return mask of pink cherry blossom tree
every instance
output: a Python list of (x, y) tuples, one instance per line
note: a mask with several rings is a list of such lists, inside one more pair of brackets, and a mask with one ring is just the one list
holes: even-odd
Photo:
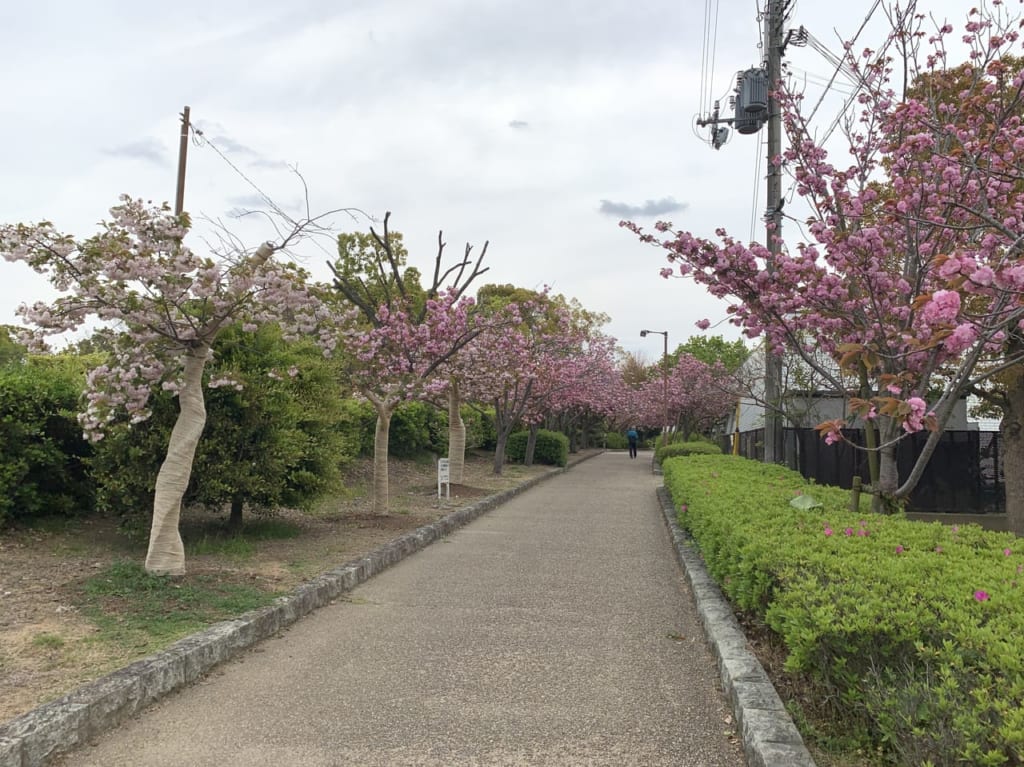
[(539, 421), (546, 388), (558, 386), (551, 380), (554, 373), (569, 360), (579, 347), (580, 330), (574, 326), (572, 313), (566, 305), (549, 297), (546, 290), (538, 293), (516, 289), (511, 286), (492, 286), (481, 292), (481, 312), (488, 318), (486, 330), (477, 337), (460, 362), (460, 378), (467, 398), (493, 407), (495, 415), (496, 441), (493, 473), (502, 474), (507, 440), (517, 425)]
[(665, 418), (665, 395), (667, 390), (669, 424), (687, 440), (693, 433), (709, 431), (728, 414), (735, 404), (739, 389), (736, 378), (719, 362), (710, 365), (683, 351), (679, 354), (667, 377), (667, 389), (663, 384), (660, 363), (650, 366), (647, 378), (632, 393), (633, 404), (631, 422), (648, 427), (661, 426)]
[[(1016, 22), (1001, 3), (971, 11), (961, 39), (969, 54), (955, 102), (938, 98), (933, 87), (911, 92), (910, 85), (948, 80), (946, 41), (954, 27), (944, 23), (927, 35), (924, 15), (894, 15), (894, 30), (879, 50), (846, 51), (846, 62), (862, 81), (858, 113), (844, 123), (847, 165), (835, 164), (802, 113), (802, 94), (778, 83), (790, 148), (775, 161), (791, 174), (810, 213), (804, 224), (809, 239), (773, 258), (764, 245), (740, 242), (719, 229), (716, 241), (675, 230), (663, 221), (652, 235), (624, 222), (643, 239), (666, 249), (671, 266), (663, 273), (687, 275), (727, 302), (731, 320), (752, 337), (764, 335), (776, 351), (788, 347), (837, 391), (850, 391), (851, 414), (867, 421), (868, 447), (880, 457), (873, 480), (879, 510), (908, 497), (916, 485), (959, 398), (981, 382), (1023, 360), (1022, 350), (1006, 343), (1022, 331), (1024, 277), (1021, 252), (1024, 235), (1024, 129), (1019, 107), (1024, 85), (1021, 73), (1006, 78), (1004, 63), (1019, 44)], [(926, 428), (932, 431), (910, 475), (901, 479), (896, 469), (895, 446), (906, 434)], [(827, 440), (840, 439), (842, 421), (820, 426)], [(907, 71), (907, 81), (894, 83), (894, 73)], [(979, 108), (963, 113), (963, 103), (975, 103)]]
[(585, 421), (602, 422), (615, 415), (621, 404), (619, 383), (621, 379), (615, 366), (615, 339), (600, 332), (599, 326), (586, 322), (573, 322), (574, 332), (563, 337), (563, 346), (554, 357), (552, 364), (539, 368), (532, 396), (523, 419), (530, 427), (525, 462), (531, 464), (538, 430), (544, 422), (570, 435), (570, 450), (576, 449), (576, 435)]
[(677, 363), (669, 373), (669, 409), (671, 422), (681, 433), (685, 441), (694, 433), (707, 432), (724, 419), (735, 405), (737, 394), (732, 377), (721, 362), (710, 365), (689, 354), (680, 355)]
[[(101, 321), (119, 333), (111, 361), (92, 370), (87, 379), (87, 405), (80, 419), (89, 440), (101, 440), (104, 428), (119, 410), (128, 412), (134, 424), (148, 419), (150, 393), (158, 386), (177, 393), (180, 408), (156, 482), (146, 570), (153, 573), (180, 575), (185, 571), (184, 550), (178, 528), (181, 502), (191, 476), (194, 454), (206, 421), (202, 379), (215, 339), (224, 328), (239, 321), (247, 332), (268, 321), (286, 321), (292, 327), (307, 333), (314, 327), (313, 305), (306, 288), (306, 274), (292, 263), (281, 263), (272, 257), (299, 237), (307, 223), (298, 225), (278, 243), (264, 243), (252, 252), (233, 247), (204, 258), (183, 243), (190, 226), (187, 216), (173, 215), (167, 205), (157, 206), (123, 196), (101, 233), (80, 242), (58, 231), (49, 223), (0, 226), (0, 251), (8, 261), (23, 261), (50, 280), (63, 295), (52, 302), (21, 306), (19, 313), (36, 328), (38, 343), (45, 336), (75, 330), (88, 321)], [(238, 384), (224, 380), (210, 382), (210, 386)]]
[(449, 407), (459, 417), (450, 420), (450, 442), (461, 443), (459, 455), (464, 454), (465, 432), (458, 406), (459, 387), (450, 385), (450, 362), (481, 332), (471, 311), (476, 301), (465, 292), (474, 280), (488, 270), (480, 267), (487, 250), (486, 243), (474, 263), (468, 244), (463, 258), (445, 269), (443, 262), (445, 244), (440, 232), (431, 283), (425, 288), (421, 285), (419, 271), (406, 266), (407, 255), (399, 234), (389, 231), (390, 212), (385, 215), (380, 233), (371, 227), (368, 235), (342, 235), (339, 239), (340, 260), (330, 266), (335, 275), (334, 285), (342, 299), (338, 335), (329, 339), (327, 350), (341, 338), (351, 383), (374, 407), (377, 414), (374, 447), (374, 483), (373, 512), (381, 516), (389, 512), (388, 442), (391, 419), (396, 408), (404, 401), (427, 398), (446, 391), (457, 401)]

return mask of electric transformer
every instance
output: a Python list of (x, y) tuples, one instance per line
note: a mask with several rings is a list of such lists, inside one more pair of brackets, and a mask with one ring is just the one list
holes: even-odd
[(752, 68), (738, 74), (734, 100), (735, 115), (733, 126), (741, 134), (752, 134), (758, 132), (767, 119), (768, 99), (768, 84), (767, 73), (762, 69)]

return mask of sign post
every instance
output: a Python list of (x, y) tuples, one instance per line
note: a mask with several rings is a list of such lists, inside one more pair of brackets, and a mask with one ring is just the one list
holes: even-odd
[(450, 459), (446, 458), (442, 458), (438, 460), (438, 498), (441, 499), (441, 488), (443, 483), (445, 487), (445, 498), (450, 499)]

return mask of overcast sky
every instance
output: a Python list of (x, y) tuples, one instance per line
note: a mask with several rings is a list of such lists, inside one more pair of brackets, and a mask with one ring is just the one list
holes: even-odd
[[(640, 328), (669, 331), (671, 347), (698, 333), (698, 319), (723, 320), (725, 306), (688, 281), (661, 279), (662, 254), (617, 226), (623, 217), (651, 225), (660, 217), (706, 237), (721, 225), (739, 237), (763, 239), (763, 136), (736, 136), (716, 152), (693, 127), (709, 95), (727, 97), (737, 72), (761, 61), (756, 1), (720, 0), (713, 60), (705, 44), (705, 9), (697, 0), (233, 0), (162, 2), (37, 0), (0, 5), (4, 44), (0, 59), (1, 220), (8, 223), (48, 220), (77, 237), (91, 234), (121, 193), (158, 201), (174, 200), (180, 111), (188, 103), (194, 124), (212, 144), (190, 144), (185, 207), (194, 216), (221, 220), (251, 247), (272, 234), (250, 219), (231, 218), (236, 209), (267, 209), (260, 190), (292, 214), (302, 210), (304, 189), (288, 168), (297, 167), (306, 181), (312, 213), (351, 206), (378, 218), (390, 209), (392, 227), (403, 232), (413, 265), (430, 265), (442, 229), (452, 257), (490, 240), (485, 281), (551, 288), (611, 317), (607, 330), (626, 349), (657, 359), (662, 338), (639, 339)], [(790, 26), (803, 25), (834, 50), (858, 29), (873, 3), (865, 0), (842, 3), (799, 1), (792, 5)], [(22, 265), (0, 261), (0, 323), (14, 323), (17, 304), (52, 296), (46, 284)], [(832, 64), (809, 48), (789, 48), (786, 59), (814, 94), (833, 73)], [(297, 254), (315, 275), (324, 279), (331, 242), (305, 244)], [(922, 6), (961, 25), (964, 3), (922, 0)], [(334, 217), (337, 231), (366, 230), (369, 221)], [(736, 339), (737, 331), (723, 322), (706, 332)], [(701, 70), (714, 60), (714, 78), (702, 89)], [(827, 124), (841, 101), (835, 98), (821, 114)]]

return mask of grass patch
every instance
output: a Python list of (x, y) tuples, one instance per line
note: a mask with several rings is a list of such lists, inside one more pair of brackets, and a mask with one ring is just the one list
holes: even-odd
[(299, 537), (303, 532), (301, 527), (293, 523), (281, 519), (267, 518), (248, 520), (242, 531), (242, 535), (245, 539), (258, 541), (269, 540), (283, 540)]
[(62, 648), (65, 644), (65, 640), (59, 635), (47, 632), (43, 632), (36, 635), (31, 641), (32, 645), (35, 647), (48, 650), (54, 650)]
[(31, 531), (50, 534), (59, 534), (72, 531), (80, 527), (80, 520), (68, 516), (56, 515), (51, 515), (47, 516), (33, 516), (20, 521), (24, 528)]
[(218, 621), (227, 619), (270, 603), (277, 594), (262, 591), (254, 586), (226, 581), (223, 574), (200, 574), (178, 579), (148, 574), (142, 566), (134, 562), (123, 561), (112, 564), (103, 571), (84, 582), (78, 595), (82, 612), (99, 630), (96, 640), (144, 652), (152, 651)]
[(244, 560), (253, 557), (257, 550), (257, 542), (264, 541), (293, 539), (303, 534), (302, 528), (296, 524), (284, 520), (271, 518), (258, 518), (246, 521), (240, 533), (234, 534), (226, 528), (217, 528), (212, 531), (206, 530), (200, 536), (186, 545), (186, 555), (191, 556), (211, 555), (227, 557), (238, 560)]
[(249, 559), (256, 553), (256, 544), (243, 537), (237, 537), (226, 534), (205, 534), (200, 538), (186, 545), (186, 556), (198, 556), (209, 555), (224, 556), (239, 560)]

